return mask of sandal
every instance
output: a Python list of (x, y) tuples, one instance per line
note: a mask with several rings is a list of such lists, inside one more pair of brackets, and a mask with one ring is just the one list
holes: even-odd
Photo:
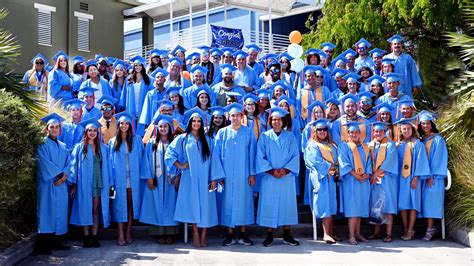
[(360, 242), (365, 242), (363, 243), (368, 242), (370, 241), (368, 240), (364, 237), (362, 235), (358, 235), (360, 236), (357, 236), (357, 240)]
[(335, 244), (336, 242), (337, 241), (330, 236), (328, 235), (323, 237), (323, 241), (327, 243), (328, 244)]
[(201, 247), (199, 236), (199, 234), (197, 233), (193, 233), (193, 246), (196, 247)]
[(355, 237), (350, 237), (348, 241), (350, 245), (358, 245), (359, 244), (356, 239)]
[(416, 230), (408, 230), (406, 235), (405, 235), (400, 238), (405, 241), (413, 240), (414, 239), (415, 231)]
[(338, 237), (334, 235), (331, 235), (332, 238), (337, 242), (342, 242), (342, 238)]
[(117, 245), (120, 246), (125, 246), (126, 244), (126, 242), (124, 240), (120, 241), (121, 240), (117, 241)]
[(383, 241), (383, 242), (388, 243), (392, 242), (393, 241), (392, 236), (393, 235), (389, 235), (387, 234)]
[(371, 240), (374, 239), (380, 239), (382, 238), (382, 234), (378, 233), (378, 234), (373, 233), (375, 234), (372, 234), (368, 236), (367, 235), (367, 239)]
[(425, 241), (430, 241), (432, 238), (437, 232), (437, 231), (436, 227), (432, 227), (434, 228), (427, 229), (427, 230), (424, 237), (421, 239)]
[(201, 238), (201, 242), (199, 243), (201, 243), (201, 247), (206, 247), (208, 246), (207, 241), (207, 234), (202, 234)]

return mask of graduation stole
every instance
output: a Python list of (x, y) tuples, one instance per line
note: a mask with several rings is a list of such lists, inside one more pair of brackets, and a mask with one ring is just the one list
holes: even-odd
[[(341, 118), (340, 131), (341, 137), (341, 141), (347, 141), (347, 118), (346, 116), (342, 116)], [(366, 136), (366, 125), (362, 117), (358, 117), (357, 121), (363, 123), (359, 126), (360, 130), (360, 137), (362, 141), (365, 140)]]
[[(333, 148), (330, 144), (326, 144), (322, 143), (315, 141), (317, 142), (315, 142), (318, 147), (319, 148), (324, 160), (328, 161), (329, 162), (334, 166), (335, 166), (335, 162), (332, 155), (334, 154)], [(327, 173), (333, 176), (334, 175), (334, 171), (330, 171), (331, 172)]]
[[(257, 141), (258, 139), (260, 134), (260, 130), (261, 122), (258, 116), (254, 116), (253, 132), (256, 138)], [(248, 126), (248, 119), (247, 115), (243, 115), (242, 118), (242, 125)]]
[(413, 158), (413, 152), (415, 145), (415, 141), (412, 139), (406, 143), (405, 148), (403, 159), (402, 175), (405, 179), (409, 177), (411, 173), (411, 170)]
[(434, 137), (432, 137), (432, 138), (428, 140), (424, 143), (425, 145), (425, 146), (427, 153), (428, 159), (430, 159), (430, 152), (433, 140), (434, 140)]
[(376, 164), (373, 164), (373, 171), (375, 171), (380, 168), (381, 164), (385, 161), (386, 157), (386, 152), (388, 144), (388, 140), (389, 139), (385, 138), (381, 141), (379, 151), (376, 159), (375, 156), (375, 148), (376, 140), (371, 141), (368, 146), (371, 154), (372, 160)]
[(153, 123), (148, 126), (143, 138), (143, 143), (146, 145), (147, 144), (149, 140), (152, 136), (155, 131), (156, 134), (156, 128), (154, 124)]
[[(356, 173), (359, 174), (363, 174), (365, 171), (364, 166), (361, 160), (360, 154), (356, 144), (354, 142), (350, 141), (348, 142), (347, 142), (350, 149), (352, 153), (354, 160), (354, 164)], [(365, 144), (361, 142), (361, 144), (364, 150), (365, 154), (365, 161), (367, 161), (369, 152), (369, 148)]]
[[(32, 86), (37, 87), (38, 83), (37, 85), (38, 82), (42, 82), (41, 80), (37, 80), (36, 77), (36, 71), (34, 70), (30, 70), (29, 77), (29, 84)], [(43, 84), (47, 84), (48, 71), (44, 70), (43, 75), (42, 73), (41, 79), (45, 79), (45, 83), (44, 81)]]
[[(310, 93), (310, 90), (306, 89), (302, 89), (301, 91), (302, 95), (301, 100), (302, 109), (302, 113), (301, 115), (304, 120), (306, 120), (309, 114), (308, 113), (309, 110), (308, 109)], [(315, 88), (316, 100), (322, 102), (322, 91), (320, 87)]]

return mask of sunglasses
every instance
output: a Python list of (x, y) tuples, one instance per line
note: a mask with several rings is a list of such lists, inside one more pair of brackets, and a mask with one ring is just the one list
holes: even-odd
[(35, 63), (35, 64), (40, 65), (44, 65), (44, 62), (42, 61), (38, 61), (36, 62)]
[(273, 73), (280, 73), (280, 69), (271, 69), (270, 72)]
[(108, 65), (106, 64), (108, 63), (102, 62), (100, 63), (99, 64), (99, 65), (106, 66)]
[(112, 111), (113, 109), (113, 107), (102, 107), (101, 110), (104, 111)]
[(326, 50), (325, 53), (331, 53), (332, 55), (333, 51), (329, 50)]
[(361, 101), (363, 105), (371, 105), (372, 103), (372, 101), (370, 100), (364, 100), (362, 101)]
[(317, 128), (316, 131), (320, 132), (324, 131), (327, 132), (328, 130), (328, 128), (326, 127), (324, 128)]
[(324, 76), (317, 75), (316, 78), (324, 78)]

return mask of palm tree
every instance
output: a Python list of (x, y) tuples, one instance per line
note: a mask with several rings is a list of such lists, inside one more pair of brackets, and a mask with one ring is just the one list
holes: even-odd
[[(23, 89), (26, 85), (21, 82), (22, 78), (21, 74), (14, 73), (10, 69), (11, 65), (17, 64), (16, 58), (20, 55), (20, 46), (14, 36), (6, 30), (0, 28), (0, 89), (10, 92), (21, 99), (22, 102), (30, 112), (31, 115), (37, 117), (43, 116), (46, 112), (44, 101), (39, 98), (36, 94)], [(0, 9), (0, 22), (8, 15), (8, 11), (5, 9)]]

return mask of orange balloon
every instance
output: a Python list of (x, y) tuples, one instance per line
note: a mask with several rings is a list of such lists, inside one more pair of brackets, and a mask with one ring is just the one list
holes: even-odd
[(293, 43), (297, 44), (301, 43), (302, 39), (302, 36), (300, 32), (295, 30), (296, 31), (292, 31), (289, 35), (290, 44), (291, 43)]
[(191, 74), (187, 71), (183, 71), (182, 74), (189, 82), (191, 80), (190, 75)]

